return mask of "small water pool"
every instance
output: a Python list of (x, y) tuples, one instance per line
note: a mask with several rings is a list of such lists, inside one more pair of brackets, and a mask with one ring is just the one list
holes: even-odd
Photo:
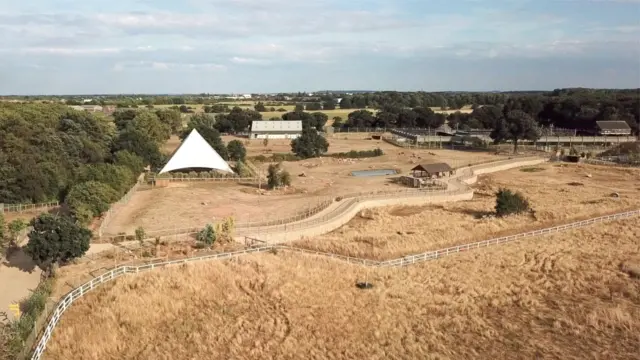
[(352, 171), (350, 175), (358, 177), (375, 176), (380, 176), (393, 175), (397, 174), (396, 170), (390, 169), (378, 169), (374, 170), (368, 170)]

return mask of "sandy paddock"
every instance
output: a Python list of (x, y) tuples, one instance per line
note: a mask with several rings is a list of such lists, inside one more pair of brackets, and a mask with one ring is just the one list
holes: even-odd
[[(544, 164), (535, 167), (537, 172), (522, 171), (527, 169), (514, 169), (482, 176), (475, 186), (476, 192), (472, 201), (415, 207), (391, 207), (363, 211), (348, 224), (329, 234), (296, 242), (301, 247), (354, 256), (381, 259), (393, 258), (487, 239), (566, 223), (621, 211), (640, 209), (640, 170), (571, 164)], [(495, 206), (495, 193), (501, 186), (522, 192), (529, 200), (535, 212), (534, 216), (526, 215), (497, 218), (490, 216)], [(620, 197), (611, 197), (616, 192)]]
[[(621, 270), (621, 264), (637, 264), (640, 232), (636, 219), (621, 221), (461, 254), (404, 269), (366, 269), (332, 260), (284, 252), (256, 255), (231, 262), (208, 262), (126, 277), (104, 286), (75, 303), (64, 315), (54, 333), (43, 359), (190, 359), (199, 358), (268, 359), (451, 359), (636, 359), (640, 341), (640, 282)], [(363, 291), (355, 288), (354, 283), (366, 278), (374, 284), (374, 289)]]
[[(148, 231), (203, 226), (207, 223), (226, 216), (234, 216), (238, 222), (257, 221), (287, 217), (300, 213), (328, 198), (340, 195), (379, 190), (407, 189), (390, 181), (393, 176), (353, 177), (350, 173), (355, 170), (380, 169), (396, 169), (405, 174), (418, 163), (447, 162), (453, 166), (462, 166), (483, 161), (504, 159), (505, 157), (483, 152), (469, 152), (446, 150), (410, 150), (402, 149), (380, 141), (365, 140), (360, 139), (331, 139), (331, 147), (340, 151), (374, 149), (378, 146), (385, 151), (385, 155), (373, 158), (353, 159), (318, 158), (293, 162), (284, 162), (282, 166), (292, 174), (292, 189), (284, 193), (280, 191), (261, 193), (255, 186), (224, 183), (175, 183), (169, 188), (156, 188), (137, 192), (125, 206), (111, 220), (104, 234), (116, 235), (123, 232), (132, 233), (139, 225)], [(257, 164), (265, 174), (268, 164)]]

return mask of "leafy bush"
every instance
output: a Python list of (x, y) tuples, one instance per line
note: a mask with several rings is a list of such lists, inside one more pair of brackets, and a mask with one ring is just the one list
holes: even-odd
[(289, 186), (291, 183), (291, 176), (286, 170), (282, 169), (281, 164), (280, 163), (276, 164), (272, 164), (268, 167), (267, 182), (268, 188), (272, 189), (277, 188), (284, 186)]
[(146, 236), (146, 234), (144, 228), (140, 227), (139, 227), (135, 230), (135, 234), (136, 240), (140, 242), (141, 243), (143, 242)]
[(500, 189), (496, 195), (496, 204), (495, 208), (497, 216), (506, 216), (512, 214), (519, 214), (530, 210), (529, 202), (524, 197), (521, 193), (515, 191), (515, 193), (508, 189)]
[(275, 162), (290, 161), (297, 161), (301, 159), (297, 156), (293, 154), (287, 153), (276, 153), (271, 156), (271, 161)]
[(209, 224), (207, 224), (204, 229), (203, 229), (199, 232), (198, 233), (196, 238), (198, 242), (199, 242), (208, 246), (212, 246), (215, 242), (217, 239), (217, 235), (213, 225)]
[(241, 141), (237, 140), (231, 140), (227, 145), (227, 150), (229, 158), (229, 160), (240, 161), (244, 161), (246, 156), (246, 150), (244, 146)]
[(254, 175), (246, 164), (241, 161), (237, 161), (235, 168), (235, 171), (239, 176), (243, 178), (247, 178), (252, 176)]
[(105, 183), (94, 181), (83, 182), (72, 187), (65, 200), (66, 204), (74, 215), (76, 217), (81, 208), (84, 211), (89, 210), (94, 217), (100, 215), (109, 209), (110, 203), (117, 201), (119, 197), (118, 192)]
[(364, 150), (360, 151), (352, 150), (348, 152), (334, 153), (327, 156), (338, 158), (362, 158), (375, 157), (384, 155), (383, 149), (377, 148), (373, 150)]

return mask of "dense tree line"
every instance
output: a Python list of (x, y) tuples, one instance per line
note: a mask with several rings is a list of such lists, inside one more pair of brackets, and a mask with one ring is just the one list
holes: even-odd
[[(638, 123), (640, 119), (640, 92), (636, 90), (610, 90), (567, 89), (544, 93), (462, 94), (447, 98), (440, 94), (416, 93), (379, 93), (365, 94), (344, 98), (341, 103), (347, 101), (349, 106), (357, 101), (354, 107), (372, 106), (380, 109), (375, 115), (372, 111), (358, 110), (351, 113), (346, 122), (337, 122), (339, 127), (437, 127), (446, 122), (449, 126), (463, 130), (470, 129), (483, 129), (492, 130), (513, 111), (522, 111), (532, 118), (542, 127), (549, 127), (573, 129), (587, 133), (592, 132), (596, 129), (596, 121), (605, 120), (619, 120), (627, 122), (634, 132), (638, 133)], [(434, 106), (434, 98), (438, 101), (446, 99), (448, 105), (453, 100), (473, 105), (473, 113), (456, 112), (446, 116), (434, 113), (428, 108)]]
[(168, 110), (153, 112), (146, 110), (127, 110), (116, 113), (113, 120), (102, 115), (73, 110), (66, 106), (46, 104), (0, 104), (0, 185), (0, 203), (33, 203), (57, 200), (64, 203), (72, 216), (81, 223), (85, 224), (108, 209), (109, 204), (120, 198), (134, 183), (146, 164), (159, 166), (166, 160), (160, 151), (160, 147), (181, 124), (179, 113)]

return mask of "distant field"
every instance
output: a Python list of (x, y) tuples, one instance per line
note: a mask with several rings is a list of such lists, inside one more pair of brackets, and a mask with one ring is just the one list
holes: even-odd
[[(284, 109), (287, 111), (271, 111), (261, 112), (263, 120), (268, 120), (276, 117), (280, 119), (283, 113), (294, 111), (296, 105), (292, 104), (288, 104), (286, 105), (265, 105), (267, 109), (273, 108), (277, 109)], [(333, 122), (332, 119), (338, 116), (345, 120), (351, 112), (362, 109), (336, 109), (334, 110), (320, 110), (318, 111), (327, 114), (330, 121), (326, 124), (330, 126)], [(228, 102), (218, 103), (227, 105), (231, 108), (237, 106), (246, 109), (253, 109), (257, 102), (253, 101), (242, 101), (238, 102)], [(438, 107), (431, 107), (432, 110), (437, 113), (451, 114), (457, 112), (466, 113), (470, 113), (473, 111), (470, 106), (466, 106), (459, 110), (442, 110)], [(192, 108), (196, 113), (200, 113), (204, 111), (204, 105), (198, 104), (185, 104)], [(155, 108), (168, 108), (176, 105), (154, 105)], [(377, 109), (363, 109), (376, 113)], [(314, 111), (306, 111), (309, 112), (316, 112)]]

